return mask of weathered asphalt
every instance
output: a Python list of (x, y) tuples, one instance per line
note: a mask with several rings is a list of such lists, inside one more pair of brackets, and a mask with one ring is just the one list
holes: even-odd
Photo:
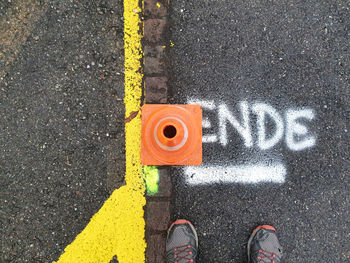
[[(247, 1), (189, 1), (172, 1), (172, 41), (175, 45), (172, 53), (174, 76), (172, 86), (172, 103), (186, 103), (188, 97), (226, 103), (235, 115), (238, 101), (245, 100), (252, 103), (258, 100), (270, 104), (281, 114), (286, 108), (311, 107), (316, 113), (316, 118), (307, 125), (318, 140), (314, 148), (299, 152), (289, 151), (281, 141), (270, 151), (262, 151), (254, 147), (247, 151), (238, 134), (231, 129), (229, 146), (222, 147), (217, 143), (204, 145), (204, 164), (216, 165), (241, 164), (253, 160), (263, 162), (277, 159), (284, 163), (288, 172), (284, 185), (268, 184), (259, 185), (221, 184), (202, 186), (187, 186), (181, 169), (174, 169), (175, 197), (173, 203), (173, 218), (185, 217), (194, 222), (200, 238), (199, 262), (246, 262), (245, 247), (250, 232), (257, 224), (268, 223), (276, 226), (285, 252), (284, 262), (348, 262), (350, 257), (348, 245), (350, 224), (349, 203), (349, 89), (349, 8), (346, 1), (269, 2)], [(1, 230), (1, 262), (49, 262), (56, 259), (82, 229), (108, 196), (107, 190), (120, 182), (120, 178), (108, 178), (108, 154), (113, 151), (112, 157), (116, 167), (123, 167), (123, 81), (122, 0), (109, 1), (82, 1), (75, 3), (68, 1), (34, 1), (40, 9), (41, 16), (30, 26), (30, 35), (19, 47), (14, 60), (9, 66), (0, 60), (1, 70), (6, 69), (6, 75), (1, 79), (0, 120)], [(2, 1), (0, 5), (1, 21), (17, 11), (15, 1)], [(205, 112), (211, 119), (213, 126), (210, 132), (217, 132), (216, 112)]]
[[(254, 185), (234, 184), (218, 184), (191, 186), (186, 183), (182, 168), (174, 168), (173, 182), (175, 186), (175, 196), (173, 202), (173, 218), (187, 218), (193, 222), (199, 234), (199, 262), (246, 262), (246, 243), (253, 228), (260, 224), (272, 224), (278, 229), (280, 240), (284, 248), (284, 262), (349, 262), (350, 214), (349, 184), (350, 170), (349, 152), (350, 110), (350, 61), (349, 57), (350, 39), (350, 9), (347, 1), (209, 1), (181, 0), (172, 2), (172, 65), (174, 74), (172, 82), (172, 103), (187, 103), (188, 99), (214, 100), (216, 104), (225, 103), (234, 115), (239, 119), (238, 101), (246, 100), (250, 105), (257, 101), (271, 105), (283, 116), (284, 110), (305, 107), (315, 110), (315, 119), (306, 122), (309, 130), (317, 139), (314, 147), (301, 151), (292, 151), (287, 148), (284, 139), (270, 150), (259, 150), (256, 145), (247, 149), (238, 133), (232, 128), (228, 128), (229, 144), (223, 147), (218, 143), (204, 144), (204, 165), (231, 165), (255, 162), (266, 163), (270, 160), (284, 163), (287, 171), (285, 184), (267, 183)], [(212, 123), (212, 129), (205, 129), (204, 133), (218, 133), (217, 111), (204, 111)], [(251, 120), (254, 142), (256, 138), (255, 116)]]
[[(41, 16), (31, 20), (36, 22), (20, 24), (14, 29), (23, 32), (31, 30), (24, 42), (19, 44), (15, 60), (6, 66), (6, 57), (1, 63), (1, 71), (6, 69), (6, 75), (1, 79), (0, 104), (0, 128), (1, 224), (1, 262), (50, 262), (57, 259), (64, 249), (88, 223), (91, 217), (108, 197), (107, 184), (107, 156), (111, 142), (117, 150), (114, 155), (124, 167), (123, 138), (123, 96), (124, 92), (123, 55), (123, 8), (121, 0), (109, 1), (5, 1), (1, 2), (1, 20), (16, 21), (10, 19), (34, 2), (36, 7), (28, 12), (37, 12)], [(7, 56), (12, 56), (15, 52), (10, 52)]]

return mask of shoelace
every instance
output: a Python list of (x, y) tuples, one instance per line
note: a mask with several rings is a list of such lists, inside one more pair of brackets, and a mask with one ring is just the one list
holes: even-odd
[[(260, 249), (259, 251), (258, 258), (259, 262), (264, 263), (275, 263), (275, 259), (276, 255), (274, 253)], [(265, 261), (266, 260), (268, 261)]]
[(191, 250), (191, 246), (189, 245), (184, 245), (186, 246), (182, 246), (174, 248), (174, 253), (175, 263), (179, 263), (181, 259), (182, 260), (186, 260), (183, 262), (189, 263), (194, 262), (192, 258), (191, 258), (193, 253)]

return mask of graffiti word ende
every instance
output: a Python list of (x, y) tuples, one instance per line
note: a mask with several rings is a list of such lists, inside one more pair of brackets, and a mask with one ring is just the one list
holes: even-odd
[[(256, 114), (257, 124), (257, 146), (262, 150), (266, 150), (271, 148), (277, 144), (284, 136), (286, 145), (290, 150), (299, 151), (315, 146), (316, 138), (310, 134), (308, 128), (300, 120), (312, 121), (315, 116), (314, 110), (308, 108), (298, 109), (289, 109), (285, 110), (284, 115), (285, 123), (280, 113), (269, 104), (257, 102), (250, 105), (247, 101), (240, 101), (238, 105), (240, 112), (240, 118), (237, 118), (224, 103), (215, 104), (214, 101), (194, 100), (189, 100), (187, 104), (200, 104), (205, 111), (217, 111), (218, 121), (219, 125), (218, 134), (203, 134), (203, 143), (213, 143), (218, 142), (223, 146), (228, 145), (228, 135), (227, 130), (229, 126), (233, 127), (242, 138), (245, 146), (249, 148), (254, 145), (250, 121), (250, 113)], [(265, 124), (267, 119), (273, 121), (275, 129), (270, 135), (266, 135), (266, 129)], [(208, 117), (203, 116), (203, 128), (211, 128), (212, 125)]]

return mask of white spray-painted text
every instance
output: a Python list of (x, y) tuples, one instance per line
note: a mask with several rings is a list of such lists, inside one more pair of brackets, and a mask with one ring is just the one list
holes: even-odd
[[(274, 108), (270, 104), (257, 102), (250, 105), (246, 100), (242, 101), (238, 103), (240, 114), (239, 118), (236, 117), (225, 103), (218, 103), (218, 105), (213, 101), (209, 101), (192, 99), (188, 101), (188, 104), (198, 104), (203, 107), (204, 111), (217, 111), (218, 125), (218, 134), (203, 134), (203, 143), (212, 143), (219, 142), (222, 146), (226, 146), (232, 133), (228, 133), (228, 128), (231, 127), (239, 134), (243, 141), (245, 147), (249, 148), (254, 146), (252, 129), (250, 123), (251, 112), (256, 115), (257, 140), (256, 145), (262, 150), (270, 149), (283, 139), (283, 134), (287, 147), (291, 150), (296, 151), (300, 151), (314, 146), (316, 142), (315, 136), (310, 134), (308, 127), (304, 125), (305, 121), (312, 121), (316, 115), (311, 108), (293, 109), (286, 109), (283, 116)], [(208, 116), (203, 116), (203, 129), (212, 128), (212, 123)], [(274, 130), (271, 134), (267, 134), (266, 127), (267, 118), (274, 123)]]

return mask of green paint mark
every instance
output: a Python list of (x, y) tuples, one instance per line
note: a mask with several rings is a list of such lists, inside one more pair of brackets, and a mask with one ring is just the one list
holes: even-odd
[(157, 193), (158, 193), (159, 187), (159, 172), (157, 166), (143, 166), (143, 176), (147, 192), (147, 195), (153, 195)]

